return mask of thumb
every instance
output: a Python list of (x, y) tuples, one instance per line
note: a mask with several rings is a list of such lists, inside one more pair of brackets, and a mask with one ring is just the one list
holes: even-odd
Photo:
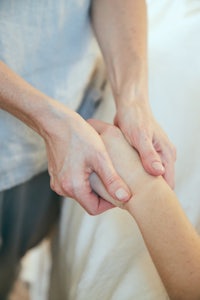
[(103, 161), (99, 161), (99, 165), (94, 170), (94, 172), (98, 175), (102, 182), (105, 188), (111, 197), (119, 201), (123, 201), (124, 202), (128, 201), (131, 197), (132, 195), (129, 188), (123, 180), (117, 173), (114, 168), (111, 161), (110, 160), (107, 156), (106, 161), (104, 157)]
[(138, 148), (136, 145), (137, 151), (138, 151), (141, 158), (142, 163), (145, 170), (152, 175), (158, 176), (159, 175), (163, 175), (165, 171), (165, 169), (162, 163), (161, 159), (159, 155), (156, 151), (151, 141), (149, 139), (147, 140), (143, 140), (138, 146)]
[[(105, 188), (111, 197), (117, 200), (122, 201), (128, 201), (131, 197), (132, 196), (130, 191), (128, 187), (123, 180), (117, 173), (114, 168), (112, 163), (107, 153), (107, 152), (97, 160), (95, 158), (95, 162), (94, 167), (95, 165), (94, 171), (99, 177), (104, 185)], [(107, 123), (103, 122), (99, 120), (91, 119), (89, 119), (88, 122), (100, 135), (110, 127), (113, 126)]]

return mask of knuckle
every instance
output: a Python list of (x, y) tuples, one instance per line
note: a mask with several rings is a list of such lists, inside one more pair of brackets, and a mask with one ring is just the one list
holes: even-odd
[(161, 141), (156, 140), (155, 142), (153, 139), (153, 145), (154, 149), (158, 152), (161, 152), (163, 147), (160, 142)]
[(125, 130), (123, 131), (125, 135), (125, 136), (129, 143), (133, 145), (135, 148), (139, 150), (140, 148), (144, 148), (144, 143), (146, 148), (146, 142), (147, 138), (145, 134), (145, 136), (140, 134), (140, 132), (135, 129), (134, 131)]
[(79, 184), (76, 184), (74, 185), (72, 191), (73, 189), (73, 194), (76, 199), (81, 199), (82, 193), (83, 195), (84, 186), (83, 186)]
[(109, 174), (107, 177), (106, 175), (105, 182), (107, 186), (113, 185), (112, 184), (117, 182), (119, 179), (120, 178), (116, 175), (118, 174), (114, 174), (113, 173)]
[(59, 195), (63, 196), (61, 191), (60, 190), (59, 186), (57, 185), (54, 178), (52, 176), (50, 182), (50, 187), (53, 191)]
[(61, 196), (65, 196), (65, 192), (64, 191), (62, 188), (62, 186), (59, 181), (57, 177), (52, 175), (51, 173), (50, 176), (50, 188), (56, 193)]
[(148, 136), (144, 134), (145, 135), (141, 136), (137, 139), (135, 139), (135, 144), (136, 144), (138, 149), (140, 152), (144, 152), (145, 155), (154, 153), (155, 151), (155, 147), (151, 140)]
[(147, 161), (156, 159), (157, 160), (158, 158), (155, 151), (153, 149), (149, 148), (145, 149), (140, 149), (138, 150), (140, 154), (140, 155), (143, 159)]
[(62, 190), (64, 194), (64, 195), (69, 196), (71, 197), (74, 193), (73, 185), (71, 180), (70, 179), (66, 177), (62, 177), (60, 180), (60, 185)]
[(73, 176), (70, 178), (62, 178), (60, 182), (62, 190), (66, 196), (68, 196), (77, 199), (81, 199), (82, 195), (84, 192), (85, 186), (83, 184), (83, 180), (77, 178), (77, 176), (73, 177)]
[(95, 164), (98, 172), (103, 166), (105, 166), (106, 165), (108, 160), (107, 153), (105, 149), (101, 150), (98, 149), (95, 153)]
[(81, 198), (81, 195), (85, 195), (87, 188), (87, 183), (89, 186), (89, 182), (88, 184), (87, 180), (85, 181), (83, 176), (84, 176), (83, 174), (79, 174), (79, 175), (78, 177), (78, 173), (77, 176), (73, 176), (72, 179), (72, 183), (71, 181), (72, 188), (74, 192), (77, 196), (77, 197)]
[(174, 160), (176, 160), (176, 148), (172, 142), (168, 140), (165, 145), (166, 150), (166, 154), (168, 151), (168, 155)]
[(168, 146), (167, 152), (166, 150), (164, 154), (166, 162), (169, 162), (167, 163), (174, 161), (176, 161), (176, 149), (173, 145), (169, 147)]
[(64, 196), (64, 194), (61, 190), (59, 186), (54, 184), (53, 187), (51, 185), (51, 189), (57, 194), (61, 196)]

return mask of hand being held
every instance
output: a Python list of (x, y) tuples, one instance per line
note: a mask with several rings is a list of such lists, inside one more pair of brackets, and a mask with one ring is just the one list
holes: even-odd
[(172, 189), (174, 186), (174, 166), (176, 158), (176, 152), (174, 147), (165, 133), (156, 121), (153, 116), (150, 109), (146, 103), (142, 102), (134, 102), (136, 103), (125, 104), (118, 108), (114, 121), (115, 125), (119, 127), (125, 136), (128, 141), (138, 152), (140, 156), (144, 169), (150, 174), (157, 176), (162, 175), (170, 186)]
[(89, 177), (92, 172), (95, 172), (100, 178), (109, 194), (117, 200), (127, 202), (131, 196), (129, 189), (116, 172), (114, 168), (103, 143), (97, 132), (85, 121), (76, 113), (67, 109), (62, 107), (61, 112), (56, 114), (56, 121), (50, 129), (50, 133), (45, 138), (48, 161), (48, 168), (51, 180), (51, 188), (60, 195), (64, 196), (68, 196), (77, 200), (80, 204), (89, 214), (96, 215), (113, 207), (113, 205), (96, 195), (92, 190), (89, 181)]

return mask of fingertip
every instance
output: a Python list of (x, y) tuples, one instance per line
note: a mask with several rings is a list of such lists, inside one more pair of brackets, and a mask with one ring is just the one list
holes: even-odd
[(150, 174), (156, 176), (163, 175), (165, 172), (165, 168), (163, 165), (159, 155), (155, 150), (149, 139), (148, 141), (141, 143), (142, 147), (141, 146), (138, 150), (144, 169)]
[(165, 169), (161, 162), (159, 161), (153, 161), (151, 164), (152, 169), (157, 173), (160, 175), (164, 174), (165, 170)]
[(165, 168), (160, 161), (156, 160), (158, 161), (151, 161), (153, 160), (149, 161), (148, 159), (148, 161), (142, 158), (141, 157), (142, 164), (144, 168), (145, 171), (151, 175), (156, 176), (161, 176), (159, 175), (163, 176), (164, 175), (166, 170), (165, 169)]
[(132, 196), (130, 192), (123, 187), (121, 187), (117, 189), (115, 193), (115, 195), (117, 199), (118, 200), (123, 202), (127, 202), (131, 197)]
[(101, 168), (97, 170), (98, 169), (94, 170), (102, 182), (104, 186), (105, 189), (112, 198), (118, 201), (126, 202), (130, 199), (132, 195), (130, 190), (126, 183), (118, 174), (114, 169), (111, 162), (108, 157), (106, 165), (104, 161), (103, 164), (100, 163)]

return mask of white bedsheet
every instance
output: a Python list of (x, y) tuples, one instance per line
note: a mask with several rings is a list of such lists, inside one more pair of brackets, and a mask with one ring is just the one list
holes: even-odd
[[(200, 231), (200, 97), (200, 0), (149, 0), (149, 54), (150, 98), (153, 111), (157, 119), (166, 131), (177, 148), (176, 181), (176, 192), (186, 213), (195, 227)], [(134, 221), (126, 212), (119, 209), (114, 209), (96, 217), (91, 217), (74, 201), (66, 199), (63, 209), (60, 230), (61, 237), (56, 264), (51, 285), (51, 292), (52, 300), (145, 300), (161, 300), (168, 299), (166, 292), (152, 262), (139, 231)], [(108, 121), (112, 121), (114, 110), (109, 92), (107, 90), (107, 97), (98, 112), (97, 117)]]

